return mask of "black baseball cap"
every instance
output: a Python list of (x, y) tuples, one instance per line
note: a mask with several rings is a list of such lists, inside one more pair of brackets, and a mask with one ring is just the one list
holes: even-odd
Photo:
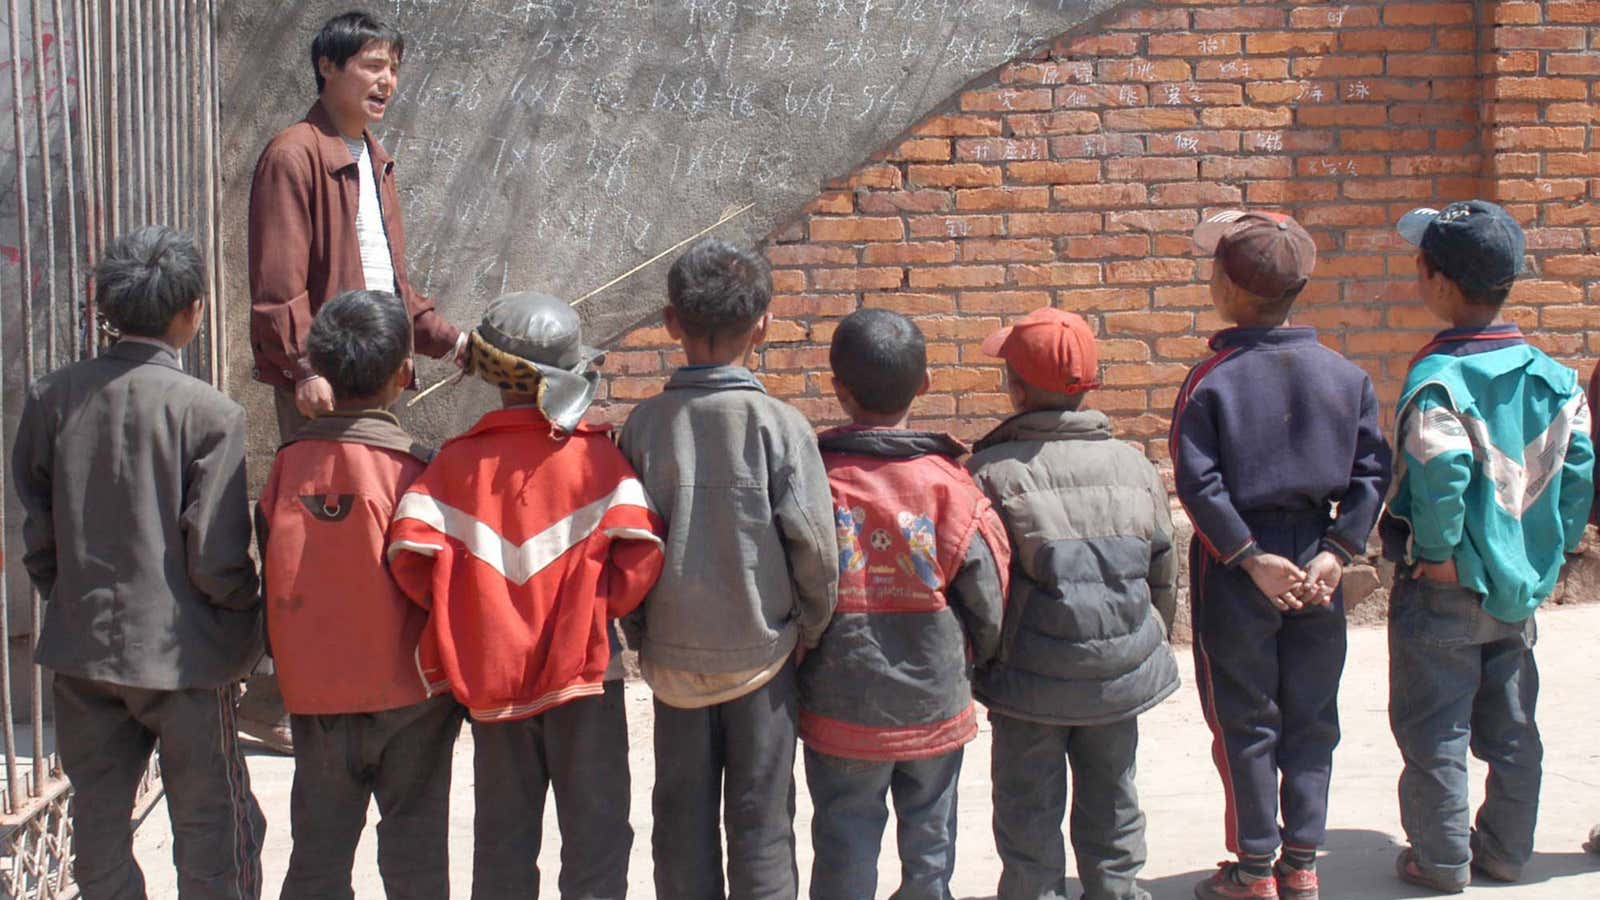
[(1441, 210), (1419, 208), (1407, 213), (1397, 222), (1397, 231), (1409, 242), (1421, 248), (1443, 273), (1468, 294), (1483, 294), (1510, 288), (1522, 268), (1526, 242), (1522, 228), (1503, 208), (1491, 202), (1475, 199), (1451, 203)]

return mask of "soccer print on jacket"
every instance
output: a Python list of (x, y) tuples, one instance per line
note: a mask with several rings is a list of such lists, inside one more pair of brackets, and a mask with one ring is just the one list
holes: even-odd
[(553, 438), (549, 421), (533, 407), (515, 407), (487, 413), (471, 430), (449, 442), (401, 500), (389, 535), (391, 564), (396, 581), (407, 594), (432, 610), (418, 653), (419, 674), (435, 692), (447, 686), (479, 722), (527, 718), (578, 697), (601, 694), (610, 655), (608, 621), (635, 609), (661, 571), (663, 522), (653, 510), (631, 466), (613, 444), (605, 427), (581, 424), (566, 439)]

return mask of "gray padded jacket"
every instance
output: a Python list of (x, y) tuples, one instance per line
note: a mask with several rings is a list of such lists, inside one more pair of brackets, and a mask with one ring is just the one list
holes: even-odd
[(1125, 720), (1151, 708), (1177, 689), (1180, 677), (1167, 637), (1175, 612), (1178, 559), (1172, 545), (1171, 513), (1166, 490), (1156, 469), (1135, 446), (1113, 439), (1109, 421), (1100, 411), (1029, 411), (1008, 419), (977, 444), (968, 467), (1003, 519), (1012, 543), (1012, 568), (999, 657), (975, 677), (974, 694), (993, 712), (1050, 724), (1095, 725)]

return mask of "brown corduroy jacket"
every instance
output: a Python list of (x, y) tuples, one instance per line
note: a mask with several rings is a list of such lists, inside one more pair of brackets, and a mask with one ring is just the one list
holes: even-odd
[[(251, 312), (250, 333), (257, 381), (286, 388), (314, 374), (306, 357), (306, 336), (320, 305), (344, 291), (366, 288), (355, 221), (359, 202), (359, 171), (349, 149), (319, 100), (302, 121), (282, 131), (268, 144), (257, 163), (251, 189), (248, 230)], [(452, 352), (460, 331), (435, 312), (432, 301), (413, 290), (405, 268), (405, 245), (392, 159), (369, 131), (364, 134), (372, 159), (377, 163), (379, 197), (398, 289), (413, 317), (415, 350), (436, 359)]]

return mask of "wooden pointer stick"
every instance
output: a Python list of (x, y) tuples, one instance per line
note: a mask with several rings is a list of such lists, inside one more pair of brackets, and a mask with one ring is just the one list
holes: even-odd
[[(624, 281), (679, 249), (751, 210), (756, 204), (752, 202), (741, 207), (727, 211), (717, 221), (641, 263), (619, 276), (573, 300), (570, 305), (575, 307), (590, 298)], [(405, 404), (408, 409), (415, 406), (428, 396), (446, 385), (464, 377), (464, 372), (441, 379), (420, 392)]]

